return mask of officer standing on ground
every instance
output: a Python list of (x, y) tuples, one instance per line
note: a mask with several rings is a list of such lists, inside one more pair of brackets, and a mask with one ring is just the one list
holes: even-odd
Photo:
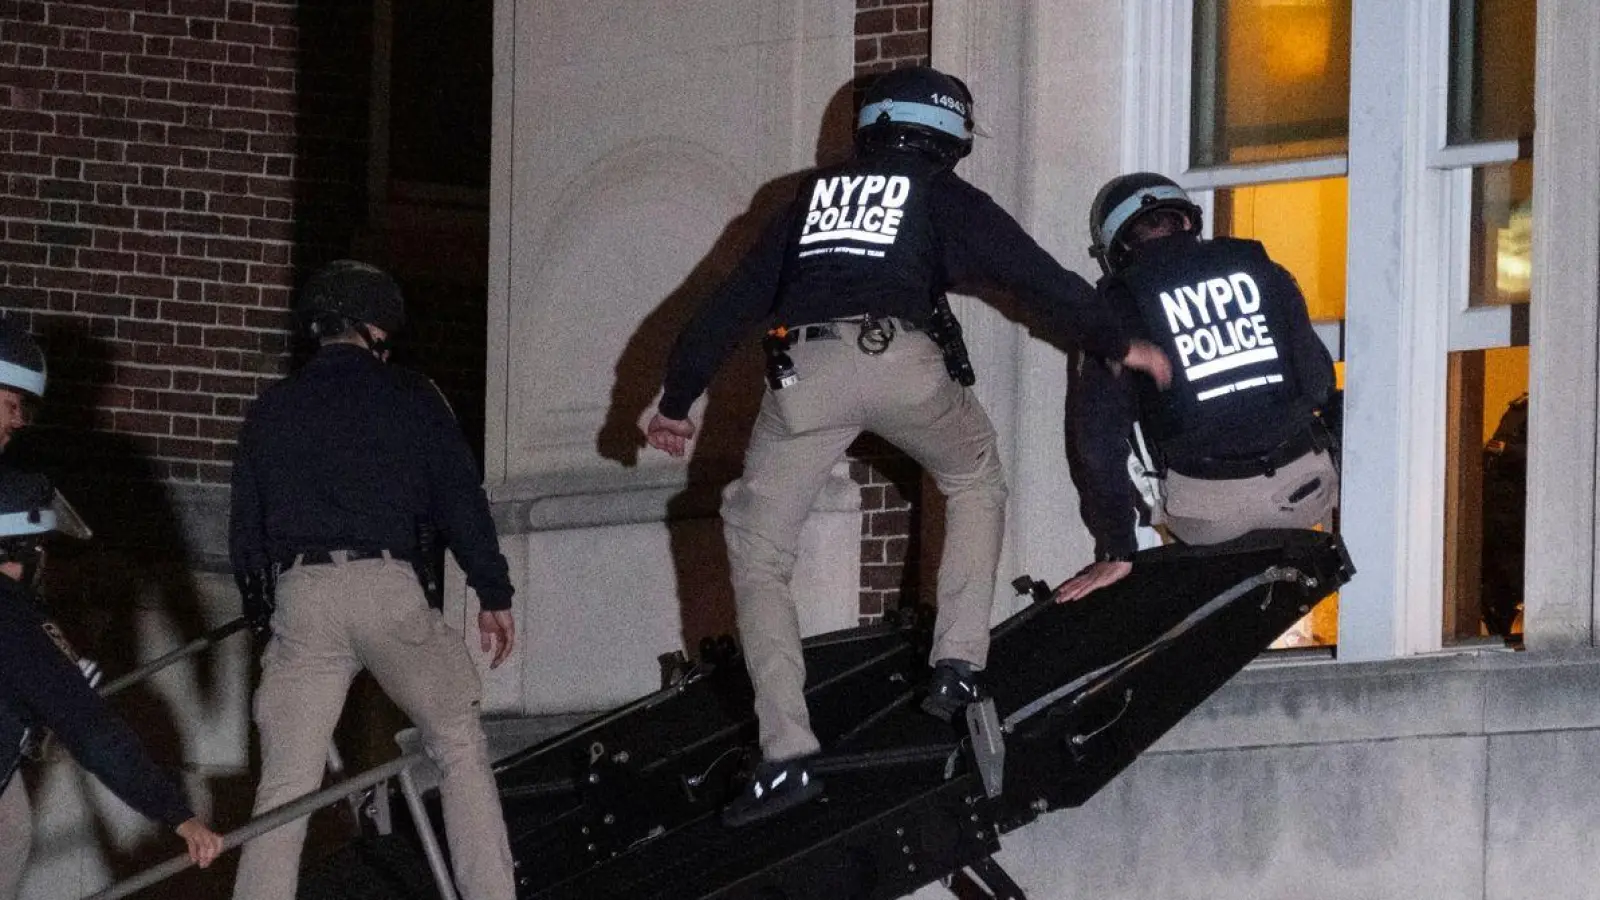
[[(134, 732), (113, 713), (88, 681), (89, 670), (81, 670), (52, 637), (37, 586), (43, 558), (42, 541), (59, 526), (48, 479), (0, 464), (0, 900), (16, 900), (31, 850), (31, 805), (20, 769), (29, 735), (42, 728), (57, 736), (80, 763), (133, 808), (173, 829), (186, 843), (191, 859), (207, 867), (221, 851), (223, 839), (197, 818), (171, 778), (151, 760)], [(46, 382), (45, 356), (29, 334), (12, 320), (0, 320), (0, 451), (31, 418), (31, 406), (42, 398)]]
[[(258, 815), (320, 788), (328, 747), (351, 681), (363, 667), (418, 727), (428, 754), (442, 772), (441, 796), (456, 882), (468, 900), (513, 900), (512, 860), (480, 719), (481, 681), (462, 639), (426, 598), (413, 562), (424, 557), (418, 533), (434, 527), (446, 538), (482, 604), (478, 619), (481, 646), (497, 667), (513, 649), (512, 586), (469, 449), (444, 399), (428, 379), (386, 363), (390, 339), (404, 324), (403, 300), (397, 284), (385, 272), (361, 262), (337, 261), (314, 273), (299, 295), (296, 312), (319, 349), (300, 371), (266, 390), (246, 415), (233, 471), (231, 557), (250, 619), (271, 629), (254, 706), (262, 751), (262, 778), (254, 810)], [(244, 846), (234, 895), (237, 900), (293, 900), (307, 822), (302, 818)]]
[(1006, 492), (993, 426), (970, 389), (971, 371), (943, 294), (951, 286), (994, 286), (1011, 291), (1059, 335), (1080, 338), (1099, 355), (1164, 375), (1166, 360), (1148, 343), (1129, 344), (1113, 315), (1083, 279), (1059, 266), (996, 202), (952, 172), (973, 142), (972, 96), (962, 81), (924, 66), (881, 75), (865, 92), (858, 120), (855, 160), (807, 175), (790, 206), (686, 327), (671, 353), (658, 412), (647, 425), (648, 442), (678, 457), (697, 431), (688, 413), (735, 341), (763, 322), (776, 326), (766, 337), (769, 387), (752, 433), (742, 478), (730, 489), (723, 511), (743, 653), (753, 682), (763, 758), (748, 789), (725, 812), (724, 821), (739, 826), (789, 808), (820, 793), (807, 761), (818, 749), (804, 698), (804, 664), (790, 584), (800, 529), (827, 474), (859, 434), (869, 429), (904, 450), (930, 474), (947, 500), (946, 536), (938, 581), (938, 610), (931, 661), (935, 667), (924, 709), (947, 720), (982, 694), (975, 674), (985, 666)]
[(1330, 355), (1312, 329), (1304, 298), (1291, 274), (1270, 259), (1259, 242), (1231, 238), (1201, 239), (1202, 212), (1176, 183), (1156, 173), (1136, 173), (1112, 179), (1100, 191), (1091, 209), (1092, 251), (1106, 272), (1098, 289), (1122, 315), (1130, 332), (1158, 343), (1173, 362), (1173, 384), (1161, 392), (1143, 376), (1090, 356), (1080, 365), (1068, 409), (1067, 428), (1084, 520), (1096, 541), (1096, 561), (1056, 590), (1057, 600), (1073, 600), (1125, 577), (1132, 569), (1138, 506), (1127, 463), (1136, 422), (1158, 474), (1164, 473), (1163, 523), (1178, 540), (1194, 544), (1218, 544), (1255, 529), (1330, 526), (1340, 484), (1330, 434), (1318, 414), (1334, 399), (1335, 377)]

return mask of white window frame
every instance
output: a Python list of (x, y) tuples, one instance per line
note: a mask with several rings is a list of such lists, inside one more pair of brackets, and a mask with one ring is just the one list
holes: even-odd
[(1470, 300), (1470, 259), (1472, 236), (1472, 183), (1475, 169), (1513, 163), (1522, 158), (1519, 141), (1511, 140), (1449, 144), (1448, 130), (1451, 101), (1450, 80), (1451, 0), (1421, 0), (1425, 5), (1425, 28), (1433, 43), (1433, 54), (1426, 61), (1427, 96), (1437, 98), (1430, 118), (1432, 131), (1428, 138), (1428, 169), (1443, 173), (1450, 232), (1445, 240), (1449, 263), (1442, 274), (1447, 280), (1450, 307), (1449, 344), (1452, 351), (1476, 350), (1512, 346), (1518, 342), (1517, 313), (1510, 305), (1472, 307)]
[[(1355, 364), (1347, 370), (1344, 532), (1360, 575), (1341, 592), (1338, 657), (1347, 660), (1374, 659), (1436, 651), (1442, 649), (1447, 356), (1450, 351), (1509, 345), (1514, 331), (1511, 308), (1468, 306), (1472, 168), (1517, 160), (1516, 141), (1450, 147), (1445, 144), (1449, 94), (1449, 0), (1353, 0), (1351, 140), (1349, 155), (1245, 166), (1190, 169), (1193, 1), (1139, 0), (1125, 5), (1123, 169), (1158, 171), (1173, 177), (1209, 209), (1215, 188), (1348, 176), (1351, 220), (1345, 323), (1317, 323), (1325, 341), (1355, 352)], [(1365, 342), (1344, 347), (1346, 330)]]

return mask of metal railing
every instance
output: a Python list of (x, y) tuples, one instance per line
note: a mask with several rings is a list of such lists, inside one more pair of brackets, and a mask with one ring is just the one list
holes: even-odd
[[(415, 767), (429, 762), (424, 752), (413, 752), (266, 812), (224, 836), (222, 852), (228, 852), (256, 838), (342, 800), (349, 800), (359, 819), (360, 801), (365, 791), (393, 778), (398, 780), (441, 900), (458, 900), (439, 841), (430, 824), (430, 819), (412, 773)], [(108, 697), (148, 678), (171, 665), (203, 651), (234, 634), (246, 630), (246, 621), (242, 616), (98, 688), (100, 695)], [(186, 854), (168, 860), (85, 898), (85, 900), (119, 900), (174, 876), (196, 865)], [(329, 769), (337, 776), (344, 766), (336, 748), (329, 743)]]
[(190, 656), (195, 655), (247, 627), (246, 618), (240, 617), (205, 634), (183, 646), (143, 665), (124, 675), (100, 687), (98, 692), (105, 697), (109, 697), (153, 675), (166, 667)]
[[(409, 770), (427, 758), (421, 753), (413, 753), (381, 765), (348, 780), (302, 797), (267, 812), (224, 836), (223, 851), (232, 850), (253, 839), (393, 777), (399, 776), (403, 785), (410, 781)], [(159, 864), (91, 896), (85, 900), (117, 900), (171, 877), (195, 865), (187, 855), (181, 855)], [(440, 888), (445, 900), (456, 900), (447, 878)], [(420, 796), (412, 808), (413, 816), (422, 811)], [(412, 802), (413, 788), (407, 795), (408, 804)], [(434, 854), (439, 852), (437, 842), (432, 842)], [(419, 826), (419, 831), (431, 833), (431, 829)], [(435, 862), (430, 853), (430, 867)], [(442, 866), (442, 854), (437, 861)]]

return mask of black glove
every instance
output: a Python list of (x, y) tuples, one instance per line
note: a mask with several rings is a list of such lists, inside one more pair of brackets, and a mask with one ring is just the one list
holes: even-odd
[(271, 617), (275, 607), (275, 571), (269, 568), (236, 571), (235, 576), (242, 597), (244, 617), (248, 625), (259, 635), (270, 635)]

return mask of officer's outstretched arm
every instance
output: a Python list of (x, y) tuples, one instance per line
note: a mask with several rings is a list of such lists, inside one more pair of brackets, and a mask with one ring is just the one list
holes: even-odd
[(1132, 571), (1131, 557), (1137, 546), (1134, 528), (1138, 499), (1128, 471), (1129, 436), (1137, 419), (1135, 399), (1127, 378), (1115, 364), (1087, 358), (1080, 360), (1069, 386), (1066, 413), (1066, 435), (1070, 476), (1078, 489), (1082, 519), (1095, 539), (1096, 560), (1056, 589), (1054, 598), (1059, 602), (1078, 599), (1123, 578)]

